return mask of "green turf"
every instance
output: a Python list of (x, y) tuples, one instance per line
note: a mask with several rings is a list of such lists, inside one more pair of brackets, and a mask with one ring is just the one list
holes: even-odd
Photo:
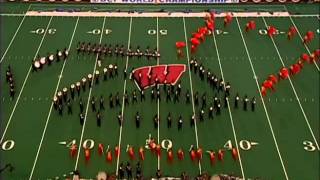
[[(62, 176), (77, 168), (85, 178), (94, 178), (99, 169), (115, 174), (117, 167), (117, 162), (114, 156), (112, 163), (107, 163), (105, 157), (98, 156), (97, 145), (102, 142), (106, 148), (108, 144), (112, 150), (118, 145), (120, 130), (116, 116), (122, 111), (120, 107), (109, 109), (108, 98), (110, 93), (122, 95), (125, 87), (131, 97), (132, 90), (138, 90), (134, 82), (128, 79), (124, 88), (125, 80), (122, 73), (126, 65), (127, 58), (106, 57), (102, 62), (102, 67), (96, 67), (101, 71), (103, 67), (116, 62), (119, 69), (119, 76), (111, 80), (101, 81), (99, 85), (94, 85), (90, 95), (88, 87), (81, 96), (86, 108), (88, 98), (104, 96), (106, 110), (102, 112), (102, 128), (97, 128), (95, 115), (89, 104), (85, 127), (79, 126), (79, 96), (73, 103), (73, 115), (67, 115), (66, 110), (61, 118), (56, 111), (50, 112), (51, 100), (58, 84), (58, 90), (69, 86), (93, 71), (95, 65), (96, 55), (77, 55), (75, 49), (79, 41), (98, 43), (101, 37), (101, 43), (130, 45), (134, 48), (139, 44), (143, 50), (146, 46), (159, 49), (162, 55), (158, 64), (188, 64), (187, 53), (183, 59), (177, 59), (174, 45), (176, 41), (186, 41), (203, 23), (203, 18), (157, 18), (144, 18), (105, 18), (105, 29), (113, 30), (110, 34), (96, 35), (87, 32), (103, 27), (104, 18), (81, 17), (53, 17), (50, 23), (50, 17), (26, 17), (10, 47), (4, 55), (23, 17), (11, 16), (0, 16), (6, 27), (1, 38), (1, 58), (4, 56), (1, 68), (2, 74), (9, 64), (13, 70), (17, 88), (16, 99), (10, 100), (4, 76), (1, 76), (2, 97), (1, 122), (1, 138), (6, 125), (10, 122), (0, 149), (1, 167), (10, 162), (16, 169), (11, 173), (6, 171), (0, 175), (4, 179), (28, 179), (32, 173), (32, 179), (48, 179)], [(264, 99), (266, 110), (262, 103), (250, 63), (251, 60), (259, 85), (272, 73), (277, 73), (282, 66), (281, 59), (286, 66), (293, 64), (303, 52), (307, 52), (298, 35), (290, 43), (283, 33), (274, 38), (275, 46), (268, 36), (259, 34), (259, 30), (265, 29), (263, 18), (235, 18), (230, 26), (223, 28), (223, 18), (216, 18), (216, 28), (228, 33), (211, 35), (200, 46), (196, 54), (189, 54), (190, 58), (195, 57), (219, 77), (223, 76), (232, 86), (232, 97), (238, 92), (242, 98), (245, 94), (257, 98), (257, 108), (255, 112), (247, 112), (233, 107), (233, 97), (230, 102), (230, 110), (222, 107), (222, 114), (211, 120), (206, 117), (204, 122), (197, 122), (197, 127), (190, 127), (190, 118), (193, 113), (193, 103), (186, 104), (183, 96), (178, 103), (165, 102), (165, 92), (161, 86), (162, 100), (159, 104), (160, 120), (159, 141), (172, 140), (175, 159), (172, 164), (167, 162), (166, 152), (163, 148), (160, 161), (146, 149), (146, 159), (143, 163), (143, 172), (146, 177), (154, 176), (159, 164), (164, 176), (179, 176), (183, 170), (194, 177), (201, 171), (211, 174), (231, 173), (248, 178), (275, 179), (297, 179), (319, 179), (319, 150), (306, 151), (303, 141), (309, 141), (315, 144), (308, 123), (317, 141), (319, 141), (319, 72), (313, 64), (306, 64), (300, 75), (291, 78), (293, 87), (288, 80), (282, 81), (276, 86), (276, 92), (269, 95)], [(121, 148), (120, 163), (130, 161), (126, 151), (126, 145), (132, 145), (136, 151), (145, 144), (149, 134), (158, 141), (158, 130), (153, 127), (153, 117), (158, 111), (158, 103), (151, 101), (150, 94), (151, 90), (147, 89), (145, 102), (124, 107), (124, 123), (121, 135)], [(211, 167), (207, 152), (200, 164), (191, 162), (187, 151), (191, 145), (197, 146), (197, 141), (204, 151), (221, 149), (230, 139), (234, 147), (246, 141), (259, 143), (248, 150), (240, 149), (241, 161), (233, 161), (230, 151), (226, 151), (224, 163), (218, 162)], [(27, 73), (36, 54), (45, 55), (58, 49), (68, 48), (71, 44), (71, 54), (65, 64), (59, 62), (38, 72)], [(199, 99), (206, 91), (209, 105), (216, 93), (206, 82), (202, 82), (198, 76), (188, 71), (188, 67), (181, 79), (182, 95), (187, 91), (199, 92)], [(90, 163), (86, 164), (82, 148), (78, 163), (69, 157), (68, 147), (57, 143), (61, 141), (70, 142), (75, 139), (78, 146), (82, 136), (82, 142), (94, 140)], [(318, 17), (293, 17), (293, 20), (302, 36), (309, 30), (316, 32), (319, 25)], [(276, 26), (280, 32), (285, 32), (292, 23), (289, 18), (265, 18), (266, 24)], [(314, 5), (287, 5), (288, 10), (303, 14), (319, 13)], [(22, 13), (27, 9), (29, 4), (3, 4), (2, 13)], [(157, 60), (128, 59), (128, 72), (133, 68), (149, 65), (157, 65)], [(248, 34), (243, 31), (245, 24), (250, 20), (255, 20), (258, 28)], [(252, 10), (262, 9), (284, 10), (282, 6), (251, 6)], [(52, 29), (56, 29), (56, 33), (36, 34), (29, 31), (45, 28)], [(142, 118), (141, 128), (135, 128), (134, 116), (138, 110)], [(177, 159), (176, 151), (180, 148), (185, 149), (185, 160), (180, 163)], [(315, 41), (308, 45), (311, 51), (319, 47), (319, 33), (315, 33)], [(12, 140), (16, 143), (11, 150), (5, 151), (2, 146), (7, 140)], [(173, 122), (172, 128), (168, 130), (166, 119), (168, 112), (172, 112)], [(147, 30), (167, 30), (167, 35), (150, 35)], [(46, 4), (33, 4), (30, 9), (57, 8)], [(177, 130), (178, 115), (183, 115), (184, 122), (182, 131)], [(227, 6), (211, 6), (231, 10), (239, 10), (239, 7)], [(26, 77), (26, 82), (16, 107), (15, 104)], [(95, 7), (81, 5), (67, 6), (88, 9)], [(153, 8), (163, 8), (176, 9), (176, 6), (161, 6)], [(193, 8), (199, 11), (209, 7), (203, 6)], [(194, 113), (199, 114), (200, 106), (195, 106)], [(123, 6), (124, 9), (137, 8), (132, 6)], [(295, 91), (300, 100), (301, 108), (296, 98)], [(107, 6), (96, 6), (100, 8), (114, 8)], [(240, 34), (237, 19), (244, 38)], [(58, 77), (62, 71), (62, 77), (60, 82)], [(249, 50), (247, 55), (245, 44)], [(223, 99), (221, 92), (218, 96)], [(149, 6), (141, 6), (142, 9)]]

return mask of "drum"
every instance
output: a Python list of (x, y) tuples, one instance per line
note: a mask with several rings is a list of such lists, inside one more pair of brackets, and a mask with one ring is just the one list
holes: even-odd
[(63, 89), (63, 93), (66, 94), (68, 90), (65, 86)]
[(84, 85), (86, 82), (86, 78), (82, 78), (82, 80), (81, 80)]
[(60, 50), (58, 53), (59, 58), (60, 57), (62, 56), (62, 52)]
[(54, 55), (52, 53), (49, 57), (49, 60), (52, 61), (54, 60)]
[(92, 80), (92, 74), (88, 74), (88, 79), (91, 80)]
[(38, 61), (34, 61), (34, 67), (37, 69), (39, 69), (41, 66), (40, 62)]
[(45, 65), (46, 63), (46, 58), (45, 57), (41, 57), (40, 60), (41, 65)]

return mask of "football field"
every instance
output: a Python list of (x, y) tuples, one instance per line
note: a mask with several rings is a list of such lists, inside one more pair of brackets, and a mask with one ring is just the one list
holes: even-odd
[[(319, 123), (320, 61), (305, 63), (300, 73), (277, 83), (274, 92), (269, 91), (265, 97), (261, 96), (261, 86), (270, 74), (277, 74), (282, 67), (289, 67), (295, 63), (303, 53), (310, 54), (320, 47), (320, 17), (317, 5), (253, 5), (167, 6), (126, 6), (114, 5), (104, 6), (78, 5), (2, 3), (0, 15), (2, 28), (0, 52), (1, 74), (0, 169), (10, 163), (15, 169), (11, 172), (7, 169), (0, 173), (0, 179), (14, 180), (27, 179), (64, 179), (71, 176), (71, 171), (78, 170), (83, 178), (93, 179), (99, 171), (104, 171), (111, 175), (116, 175), (121, 164), (131, 163), (135, 175), (135, 165), (140, 161), (145, 179), (155, 177), (157, 169), (161, 170), (163, 177), (179, 177), (184, 171), (190, 178), (205, 173), (211, 174), (231, 174), (246, 179), (299, 180), (303, 179), (314, 180), (319, 179), (319, 155), (320, 127)], [(179, 102), (166, 101), (166, 89), (160, 85), (161, 100), (151, 100), (152, 87), (145, 90), (145, 101), (140, 101), (140, 93), (134, 81), (124, 74), (124, 70), (129, 73), (132, 69), (148, 66), (166, 65), (185, 64), (186, 70), (180, 78), (182, 92)], [(281, 12), (290, 14), (285, 16), (262, 15), (234, 16), (230, 25), (224, 27), (224, 18), (217, 16), (215, 22), (216, 30), (205, 38), (194, 54), (190, 52), (190, 40), (192, 33), (205, 24), (204, 19), (187, 12), (185, 18), (172, 15), (143, 17), (143, 13), (128, 13), (124, 16), (111, 15), (111, 9), (124, 11), (136, 9), (154, 11), (165, 9), (171, 12), (191, 9), (195, 12), (202, 12), (210, 7), (218, 12)], [(62, 89), (71, 85), (97, 70), (102, 71), (111, 64), (117, 64), (119, 75), (105, 80), (100, 75), (100, 82), (84, 90), (71, 101), (72, 114), (68, 114), (65, 105), (62, 116), (55, 110), (52, 99)], [(143, 52), (149, 45), (151, 50), (158, 49), (162, 57), (149, 60), (145, 58), (113, 56), (101, 58), (96, 55), (76, 52), (79, 41), (94, 44), (120, 45), (135, 50), (138, 45)], [(201, 80), (198, 74), (194, 73), (189, 63), (194, 57), (207, 71), (208, 69), (220, 79), (231, 84), (231, 94), (228, 100), (224, 101), (224, 94), (211, 87), (207, 80)], [(39, 56), (45, 56), (65, 48), (69, 50), (69, 55), (66, 60), (53, 63), (36, 72), (32, 71), (32, 61)], [(88, 16), (70, 16), (51, 14), (39, 15), (27, 14), (32, 11), (50, 11), (61, 8), (74, 9), (80, 12), (88, 12)], [(96, 125), (96, 112), (92, 112), (91, 99), (95, 96), (97, 107), (101, 96), (103, 96), (105, 109), (100, 111), (102, 118), (101, 128)], [(9, 89), (5, 74), (9, 65), (12, 69), (16, 92), (14, 98), (10, 98)], [(220, 116), (216, 114), (210, 119), (207, 112), (215, 97), (220, 98), (222, 107)], [(192, 161), (189, 152), (191, 148), (204, 150), (202, 160)], [(149, 149), (148, 143), (151, 138), (162, 147), (159, 157)], [(119, 93), (122, 105), (109, 108), (109, 96)], [(256, 107), (253, 112), (249, 101), (247, 111), (243, 110), (243, 100), (246, 94), (249, 100), (256, 97)], [(186, 42), (186, 47), (182, 49), (184, 56), (178, 59), (175, 45), (177, 41)], [(314, 32), (314, 40), (305, 45), (301, 41), (308, 30)], [(79, 106), (80, 98), (84, 105), (84, 124), (80, 125), (79, 116), (80, 110)], [(288, 40), (287, 33), (290, 26), (296, 27), (297, 33), (293, 40)], [(256, 30), (245, 32), (245, 25), (252, 20), (256, 22)], [(267, 34), (267, 26), (277, 27), (276, 35), (271, 38)], [(74, 157), (70, 157), (70, 148), (74, 144), (79, 147)], [(141, 118), (140, 128), (136, 128), (135, 117), (138, 111)], [(145, 151), (145, 160), (141, 161), (138, 152), (141, 146)], [(172, 115), (172, 127), (168, 129), (167, 122), (168, 112)], [(132, 103), (132, 94), (136, 90), (138, 94), (138, 103)], [(215, 152), (217, 158), (213, 164), (210, 160), (209, 152)], [(177, 152), (181, 148), (184, 152), (184, 159), (179, 161)], [(130, 104), (125, 106), (123, 95), (128, 92)], [(239, 108), (234, 107), (236, 93), (240, 96)], [(131, 159), (127, 147), (134, 148), (135, 158)], [(186, 104), (185, 95), (188, 91), (191, 95), (191, 102)], [(85, 160), (85, 149), (89, 149), (91, 155), (89, 160)], [(238, 152), (238, 158), (234, 159), (231, 152), (234, 147)], [(98, 144), (103, 144), (105, 150), (100, 155), (98, 150)], [(123, 125), (119, 127), (118, 118), (119, 113), (123, 116)], [(224, 150), (223, 161), (218, 158), (218, 150)], [(169, 162), (167, 152), (173, 150), (173, 160)], [(179, 115), (183, 120), (182, 130), (178, 129)], [(99, 12), (109, 11), (104, 16), (94, 16), (95, 12)], [(154, 127), (154, 117), (159, 117), (159, 127)], [(203, 121), (198, 120), (202, 109), (205, 111)], [(107, 151), (112, 152), (112, 160), (107, 161)], [(194, 125), (190, 125), (191, 118), (195, 113), (196, 119)], [(202, 107), (202, 97), (205, 93), (206, 106)], [(119, 147), (120, 153), (117, 159), (114, 148)], [(199, 106), (192, 94), (198, 93)]]

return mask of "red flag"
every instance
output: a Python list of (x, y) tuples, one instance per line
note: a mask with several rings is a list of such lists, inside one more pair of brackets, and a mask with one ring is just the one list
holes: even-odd
[(177, 42), (176, 43), (176, 48), (180, 49), (181, 48), (185, 47), (186, 46), (185, 42), (179, 41)]

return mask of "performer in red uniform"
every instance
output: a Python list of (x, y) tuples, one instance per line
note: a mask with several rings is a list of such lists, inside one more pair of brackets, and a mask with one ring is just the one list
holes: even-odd
[(303, 60), (303, 62), (307, 62), (310, 63), (310, 58), (308, 54), (304, 53), (301, 55), (301, 60)]
[(112, 154), (111, 150), (107, 150), (106, 157), (106, 159), (108, 163), (112, 163)]
[(303, 43), (306, 44), (310, 43), (314, 38), (314, 33), (311, 31), (307, 31), (307, 32), (303, 39)]
[(77, 145), (76, 144), (72, 144), (70, 148), (70, 155), (73, 159), (76, 155), (77, 153)]
[(134, 150), (132, 146), (131, 145), (128, 149), (128, 154), (131, 160), (134, 160), (135, 159)]
[(173, 158), (174, 158), (173, 154), (173, 150), (170, 148), (167, 153), (168, 160), (171, 164), (173, 162)]
[(267, 30), (267, 32), (269, 36), (269, 37), (273, 37), (275, 34), (276, 36), (277, 30), (274, 26), (269, 26)]
[(190, 156), (192, 161), (196, 161), (197, 155), (196, 156), (196, 152), (193, 147), (190, 151)]
[(268, 76), (268, 80), (272, 81), (274, 83), (272, 84), (277, 84), (278, 80), (278, 78), (274, 75), (272, 74)]
[(255, 21), (251, 20), (252, 21), (249, 21), (246, 25), (245, 31), (248, 32), (255, 29), (256, 28), (256, 24)]
[(296, 74), (300, 73), (301, 69), (300, 65), (297, 63), (290, 66), (290, 72), (292, 75), (296, 75)]
[(161, 155), (161, 145), (159, 144), (157, 144), (156, 149), (156, 153), (159, 158)]
[(266, 96), (266, 90), (267, 90), (263, 85), (261, 88), (261, 93), (263, 97)]
[(274, 83), (270, 80), (265, 80), (263, 83), (263, 87), (266, 89), (272, 89), (270, 90), (275, 91), (273, 84)]
[(118, 146), (116, 146), (115, 149), (115, 154), (116, 158), (119, 158), (120, 154), (120, 150)]
[(206, 151), (209, 153), (210, 163), (212, 165), (216, 164), (215, 163), (215, 152), (213, 151)]
[(225, 27), (231, 23), (232, 21), (232, 15), (229, 13), (227, 13), (224, 19), (224, 27)]
[(293, 26), (291, 26), (288, 31), (287, 36), (287, 37), (290, 41), (297, 33), (297, 31), (295, 27)]
[(201, 147), (200, 146), (197, 150), (196, 155), (197, 153), (197, 157), (199, 161), (202, 160), (203, 155), (203, 151)]
[(101, 156), (102, 155), (104, 151), (104, 147), (102, 143), (99, 143), (98, 146), (98, 154)]
[(218, 152), (218, 159), (219, 161), (223, 161), (224, 159), (224, 151), (221, 149), (219, 149)]
[(279, 73), (280, 78), (283, 79), (287, 79), (289, 76), (289, 72), (287, 68), (283, 67), (283, 69), (282, 67)]
[(89, 161), (91, 156), (90, 149), (86, 148), (84, 152), (85, 154), (85, 159), (86, 163)]
[(178, 157), (179, 160), (183, 160), (184, 158), (184, 153), (182, 149), (180, 148), (177, 153)]
[(140, 160), (144, 161), (145, 157), (145, 154), (144, 149), (145, 148), (141, 147), (139, 149), (139, 154)]
[(238, 160), (239, 157), (237, 156), (239, 156), (238, 153), (238, 152), (236, 148), (232, 148), (231, 152), (232, 150), (232, 156), (234, 160)]

